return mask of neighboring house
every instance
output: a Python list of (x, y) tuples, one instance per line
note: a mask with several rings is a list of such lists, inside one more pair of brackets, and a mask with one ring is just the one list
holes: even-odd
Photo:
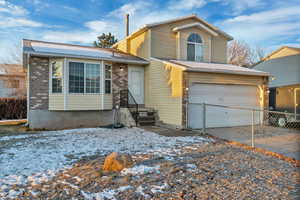
[[(187, 108), (188, 98), (190, 103), (209, 103), (214, 104), (240, 106), (252, 108), (262, 108), (267, 105), (265, 95), (267, 93), (268, 73), (226, 64), (227, 60), (227, 43), (232, 37), (194, 15), (189, 16), (154, 24), (149, 24), (131, 34), (114, 45), (112, 49), (103, 49), (73, 45), (24, 40), (24, 66), (28, 68), (29, 74), (29, 105), (28, 120), (31, 128), (58, 128), (101, 125), (107, 123), (112, 123), (113, 107), (120, 104), (120, 93), (128, 89), (139, 106), (147, 114), (153, 109), (157, 112), (160, 122), (178, 127), (201, 128), (201, 107), (197, 105), (191, 105)], [(218, 123), (213, 126), (223, 126), (244, 125), (249, 123), (249, 116), (241, 119), (239, 124), (234, 124), (229, 120), (224, 120), (224, 116), (216, 114), (208, 114), (208, 118), (212, 119), (218, 116)]]
[(14, 64), (0, 64), (0, 98), (15, 97), (22, 97), (26, 96), (26, 71), (23, 69), (22, 65)]
[[(270, 73), (272, 77), (269, 84), (270, 89), (269, 98), (269, 104), (270, 108), (279, 111), (283, 111), (298, 114), (300, 114), (300, 48), (288, 47), (284, 46), (273, 52), (269, 55), (264, 58), (261, 62), (254, 66), (254, 68), (260, 70), (265, 71)], [(281, 125), (286, 123), (285, 119), (281, 119)]]

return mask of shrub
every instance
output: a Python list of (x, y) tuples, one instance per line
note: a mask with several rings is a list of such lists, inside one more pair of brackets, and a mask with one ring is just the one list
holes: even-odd
[(27, 116), (27, 102), (26, 98), (0, 98), (0, 120), (17, 119), (25, 119)]

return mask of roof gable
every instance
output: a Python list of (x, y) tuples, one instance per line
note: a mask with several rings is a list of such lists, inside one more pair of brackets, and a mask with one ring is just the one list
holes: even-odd
[(152, 28), (163, 25), (175, 23), (186, 20), (191, 19), (195, 20), (195, 22), (193, 23), (189, 23), (181, 26), (189, 25), (190, 26), (197, 26), (203, 28), (204, 28), (207, 30), (209, 30), (224, 36), (227, 40), (231, 40), (234, 38), (218, 28), (209, 23), (204, 20), (200, 18), (196, 15), (190, 15), (188, 16), (182, 17), (170, 20), (168, 20), (156, 23), (148, 24), (147, 23), (144, 27), (148, 28)]
[[(233, 40), (233, 37), (216, 27), (202, 19), (197, 16), (198, 15), (192, 14), (194, 15), (190, 15), (173, 19), (169, 20), (167, 20), (155, 23), (146, 24), (142, 27), (136, 31), (132, 33), (128, 36), (123, 39), (129, 39), (134, 37), (146, 31), (155, 27), (161, 26), (169, 24), (177, 23), (181, 21), (184, 21), (189, 19), (193, 19), (195, 21), (191, 23), (200, 23), (197, 25), (201, 24), (202, 28), (205, 27), (210, 30), (216, 32), (216, 33), (221, 35), (227, 39), (228, 41)], [(119, 43), (120, 41), (113, 45), (113, 47), (116, 47)], [(191, 22), (187, 23), (190, 24), (190, 23)]]
[(296, 55), (300, 54), (300, 48), (285, 46), (283, 46), (278, 49), (274, 51), (262, 59), (262, 61), (265, 61), (278, 58), (294, 55)]

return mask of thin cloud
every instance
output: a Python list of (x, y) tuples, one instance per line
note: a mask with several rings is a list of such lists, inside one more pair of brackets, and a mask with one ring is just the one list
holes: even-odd
[(179, 1), (171, 1), (169, 4), (169, 9), (182, 10), (189, 10), (203, 7), (207, 2), (204, 0), (181, 0)]
[(15, 16), (22, 16), (28, 14), (28, 11), (22, 7), (20, 6), (15, 5), (9, 2), (4, 0), (0, 0), (0, 13), (3, 13)]
[(226, 31), (237, 39), (242, 39), (250, 43), (255, 44), (262, 44), (266, 46), (274, 41), (278, 42), (288, 40), (293, 38), (296, 39), (300, 33), (300, 10), (295, 7), (288, 7), (284, 8), (278, 8), (271, 10), (259, 12), (248, 15), (242, 15), (232, 18), (231, 18), (217, 24)]

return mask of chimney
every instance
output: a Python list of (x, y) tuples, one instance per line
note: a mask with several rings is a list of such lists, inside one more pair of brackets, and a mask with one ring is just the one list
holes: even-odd
[(128, 12), (125, 16), (125, 24), (126, 32), (126, 36), (130, 35), (129, 34), (129, 16)]

